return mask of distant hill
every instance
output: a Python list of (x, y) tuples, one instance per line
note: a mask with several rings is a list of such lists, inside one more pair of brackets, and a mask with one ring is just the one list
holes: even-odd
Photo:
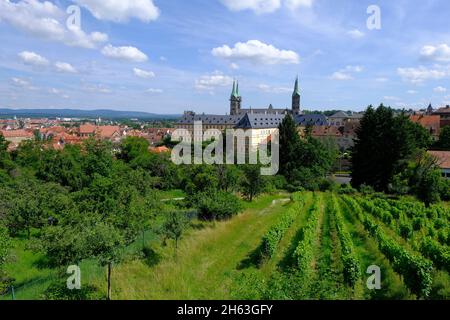
[(179, 118), (181, 115), (165, 115), (142, 112), (128, 111), (102, 110), (86, 110), (64, 109), (0, 109), (0, 118), (9, 118), (15, 116), (25, 118), (87, 118), (92, 119), (92, 118), (113, 119), (129, 119), (136, 118), (140, 120), (170, 120)]

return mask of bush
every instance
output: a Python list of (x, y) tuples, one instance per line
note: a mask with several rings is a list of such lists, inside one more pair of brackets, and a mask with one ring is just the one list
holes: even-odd
[(91, 286), (85, 286), (78, 290), (69, 290), (65, 282), (60, 280), (52, 283), (44, 292), (41, 299), (48, 300), (56, 300), (63, 301), (61, 300), (73, 301), (96, 300), (104, 300), (107, 298), (98, 291), (95, 287)]
[(242, 210), (242, 206), (241, 202), (239, 198), (232, 194), (220, 191), (210, 192), (200, 193), (194, 196), (193, 199), (194, 200), (193, 204), (198, 210), (199, 217), (200, 219), (212, 221), (213, 220), (224, 220), (228, 219), (237, 214)]
[(341, 185), (338, 191), (339, 194), (348, 194), (353, 195), (351, 194), (356, 194), (358, 191), (349, 184), (345, 184)]
[(372, 195), (376, 192), (375, 191), (373, 187), (368, 185), (362, 184), (359, 188), (360, 192), (364, 195)]

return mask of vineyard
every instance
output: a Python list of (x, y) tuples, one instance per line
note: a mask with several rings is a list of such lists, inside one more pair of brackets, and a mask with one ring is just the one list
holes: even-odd
[[(328, 193), (301, 193), (293, 195), (291, 207), (279, 216), (279, 221), (268, 230), (262, 241), (259, 258), (255, 258), (253, 267), (245, 270), (236, 278), (233, 298), (262, 299), (450, 299), (450, 223), (450, 210), (444, 206), (437, 205), (427, 208), (421, 203), (414, 200), (396, 200), (374, 197), (351, 196)], [(371, 266), (379, 267), (381, 274), (379, 288), (370, 288), (367, 283), (373, 271), (369, 270)], [(290, 233), (289, 245), (283, 248), (279, 246), (285, 236)], [(294, 224), (298, 230), (290, 230)], [(277, 257), (277, 250), (283, 251)]]

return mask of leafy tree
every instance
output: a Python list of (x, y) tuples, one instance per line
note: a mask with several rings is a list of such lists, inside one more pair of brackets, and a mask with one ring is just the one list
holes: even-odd
[(210, 191), (196, 194), (190, 197), (190, 202), (193, 207), (198, 209), (199, 218), (205, 220), (223, 220), (228, 219), (235, 215), (242, 210), (241, 202), (238, 197), (233, 194), (221, 191)]
[(442, 150), (450, 151), (450, 126), (445, 126), (447, 127), (442, 128), (440, 133), (439, 140), (436, 144), (436, 147)]
[(9, 170), (13, 168), (13, 163), (10, 158), (8, 151), (9, 142), (5, 140), (5, 138), (0, 133), (0, 169)]
[(428, 132), (422, 127), (411, 122), (407, 116), (403, 114), (396, 116), (391, 108), (381, 105), (375, 110), (371, 105), (367, 110), (356, 133), (357, 137), (352, 152), (352, 185), (358, 187), (363, 184), (371, 186), (377, 191), (387, 191), (390, 183), (395, 175), (405, 170), (407, 163), (407, 159), (419, 149), (423, 149), (429, 146), (431, 139)]
[(120, 152), (118, 158), (123, 160), (127, 163), (131, 162), (137, 158), (148, 153), (149, 143), (146, 139), (139, 137), (128, 137), (122, 141), (120, 148)]
[(181, 239), (185, 230), (189, 224), (189, 220), (185, 213), (181, 211), (170, 211), (167, 215), (166, 219), (163, 225), (162, 231), (165, 238), (171, 239), (175, 241), (175, 256), (177, 253), (179, 240)]
[(298, 151), (300, 143), (301, 143), (300, 138), (294, 119), (289, 115), (287, 115), (282, 122), (279, 127), (280, 141), (279, 139), (280, 147), (280, 174), (288, 177), (291, 172), (298, 166)]
[(261, 174), (261, 167), (257, 165), (243, 165), (242, 168), (243, 173), (243, 177), (241, 183), (241, 187), (243, 195), (250, 201), (252, 201), (258, 195), (263, 192), (265, 186), (265, 182), (264, 178)]

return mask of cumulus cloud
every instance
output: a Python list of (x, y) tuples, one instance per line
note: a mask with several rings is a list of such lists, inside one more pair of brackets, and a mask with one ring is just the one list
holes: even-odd
[(266, 84), (260, 84), (259, 86), (258, 84), (258, 89), (259, 89), (264, 92), (268, 93), (272, 93), (276, 94), (292, 92), (292, 88), (275, 86), (271, 86)]
[(251, 10), (259, 14), (265, 13), (269, 13), (273, 12), (277, 10), (281, 7), (281, 0), (220, 0), (229, 10), (234, 11)]
[(70, 46), (74, 46), (88, 48), (95, 48), (98, 44), (107, 40), (107, 35), (99, 32), (86, 33), (78, 27), (72, 26), (66, 29), (65, 22), (66, 15), (60, 8), (48, 1), (41, 2), (36, 0), (21, 0), (17, 2), (12, 2), (5, 0), (0, 0), (0, 20), (9, 24), (19, 30), (38, 37), (53, 41), (58, 41)]
[(354, 29), (347, 32), (347, 33), (351, 38), (356, 39), (360, 39), (364, 37), (365, 35), (365, 33), (357, 29)]
[(342, 69), (333, 73), (330, 77), (331, 80), (343, 81), (352, 80), (354, 79), (353, 74), (362, 72), (364, 67), (360, 66), (351, 66), (349, 65)]
[(56, 61), (55, 66), (56, 71), (63, 73), (76, 73), (78, 72), (71, 64), (63, 62), (57, 62)]
[(163, 90), (162, 89), (150, 88), (145, 91), (145, 92), (154, 94), (158, 94), (163, 93)]
[(88, 92), (95, 93), (108, 94), (112, 93), (112, 90), (102, 84), (87, 84), (83, 86), (82, 89)]
[(270, 13), (274, 12), (281, 8), (282, 4), (286, 7), (291, 10), (295, 10), (301, 7), (312, 7), (314, 0), (220, 0), (229, 10), (234, 11), (238, 11), (249, 10), (253, 11), (257, 14), (261, 14)]
[(229, 86), (232, 84), (233, 80), (232, 78), (221, 73), (216, 71), (213, 74), (201, 76), (200, 78), (196, 80), (195, 84), (195, 88), (198, 90), (213, 91), (215, 88), (220, 87), (224, 87)]
[(398, 75), (405, 81), (408, 81), (412, 83), (417, 84), (421, 83), (427, 80), (438, 80), (446, 77), (450, 75), (450, 70), (440, 66), (436, 66), (432, 68), (428, 68), (423, 66), (420, 66), (416, 68), (413, 67), (409, 68), (398, 68), (397, 71)]
[(138, 49), (132, 46), (114, 47), (113, 46), (109, 44), (102, 49), (102, 54), (107, 57), (116, 59), (125, 60), (133, 62), (144, 62), (148, 60), (148, 59), (147, 55), (142, 52)]
[(37, 90), (37, 88), (33, 86), (29, 80), (15, 77), (13, 77), (12, 79), (11, 77), (12, 84), (17, 87), (24, 88), (30, 90)]
[(226, 45), (212, 49), (213, 56), (230, 60), (243, 61), (248, 61), (255, 64), (273, 65), (280, 64), (298, 64), (300, 60), (299, 56), (296, 52), (288, 50), (281, 50), (271, 45), (266, 44), (258, 40), (251, 40), (245, 43), (239, 42), (235, 44), (233, 49)]
[(450, 47), (446, 44), (441, 44), (436, 46), (430, 45), (424, 46), (421, 50), (420, 54), (422, 58), (437, 62), (450, 62)]
[(149, 78), (153, 78), (155, 77), (155, 73), (150, 71), (146, 71), (138, 68), (133, 68), (133, 71), (134, 75), (140, 78), (148, 79)]
[(18, 55), (23, 62), (24, 63), (28, 65), (39, 66), (47, 66), (50, 62), (45, 58), (38, 54), (34, 52), (26, 51), (24, 51), (18, 54)]
[(140, 20), (147, 23), (157, 19), (160, 14), (160, 10), (155, 5), (152, 0), (71, 0), (74, 2), (90, 11), (94, 17), (100, 20), (104, 20), (122, 23), (127, 22), (133, 18)]
[(443, 93), (447, 92), (447, 89), (441, 86), (439, 86), (435, 88), (434, 89), (433, 91), (437, 93)]

